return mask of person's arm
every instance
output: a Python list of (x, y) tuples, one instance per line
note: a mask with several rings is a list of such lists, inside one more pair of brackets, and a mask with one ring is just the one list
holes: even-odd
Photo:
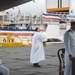
[(46, 33), (45, 32), (41, 32), (40, 36), (40, 40), (43, 42), (46, 42), (48, 37)]
[(64, 35), (64, 43), (65, 47), (69, 54), (71, 54), (70, 43), (70, 39), (69, 32), (66, 32)]
[(70, 46), (70, 41), (71, 43), (70, 38), (69, 32), (68, 32), (64, 34), (64, 44), (66, 49), (68, 53), (69, 59), (72, 60), (73, 58)]

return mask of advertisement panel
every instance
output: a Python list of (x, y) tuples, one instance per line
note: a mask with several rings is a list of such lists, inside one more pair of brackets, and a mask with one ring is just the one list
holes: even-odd
[(69, 7), (69, 0), (46, 0), (46, 7), (49, 8), (57, 8), (60, 7), (58, 8), (63, 7)]
[(69, 14), (71, 15), (75, 15), (75, 0), (70, 0), (70, 5)]

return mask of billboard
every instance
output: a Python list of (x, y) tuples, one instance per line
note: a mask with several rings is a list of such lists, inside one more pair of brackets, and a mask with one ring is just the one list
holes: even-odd
[(46, 8), (57, 8), (58, 6), (57, 0), (46, 0)]
[(69, 14), (71, 15), (75, 15), (75, 0), (70, 0), (70, 5)]
[(46, 8), (57, 8), (60, 7), (58, 8), (63, 7), (69, 7), (69, 0), (46, 0)]
[(62, 2), (62, 7), (69, 7), (69, 1), (71, 0), (61, 0)]

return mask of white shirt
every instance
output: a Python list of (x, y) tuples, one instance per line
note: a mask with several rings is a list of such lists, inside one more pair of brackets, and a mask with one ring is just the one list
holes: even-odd
[(65, 48), (69, 56), (70, 53), (71, 54), (75, 57), (75, 31), (71, 29), (67, 31), (64, 35), (64, 42)]

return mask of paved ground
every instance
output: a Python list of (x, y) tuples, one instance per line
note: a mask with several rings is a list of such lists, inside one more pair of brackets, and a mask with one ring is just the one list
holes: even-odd
[(65, 47), (62, 45), (64, 44), (52, 44), (54, 45), (49, 45), (45, 47), (46, 60), (45, 61), (41, 61), (40, 64), (42, 67), (40, 68), (36, 68), (32, 67), (32, 63), (31, 65), (29, 61), (30, 60), (29, 55), (30, 57), (30, 51), (31, 47), (21, 47), (7, 48), (0, 48), (0, 59), (2, 59), (2, 61), (3, 65), (9, 68), (10, 70), (10, 75), (58, 75), (58, 70), (59, 62), (57, 57), (57, 53), (58, 49)]

